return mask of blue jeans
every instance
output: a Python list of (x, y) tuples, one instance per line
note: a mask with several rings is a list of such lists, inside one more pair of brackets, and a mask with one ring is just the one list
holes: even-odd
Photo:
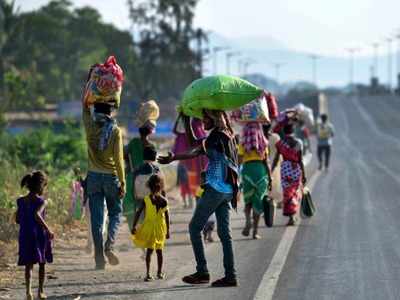
[[(96, 265), (105, 265), (104, 251), (112, 250), (121, 220), (122, 212), (122, 202), (119, 198), (119, 188), (120, 184), (118, 179), (115, 175), (102, 173), (88, 172), (87, 181), (87, 188), (91, 218), (91, 225), (93, 240), (95, 251), (95, 259)], [(103, 239), (104, 209), (104, 200), (106, 203), (109, 219), (106, 245), (103, 245)]]
[(221, 193), (212, 188), (211, 186), (207, 185), (202, 196), (198, 201), (195, 211), (189, 226), (189, 231), (192, 245), (197, 265), (197, 272), (208, 273), (207, 262), (205, 257), (203, 241), (201, 237), (201, 233), (211, 215), (215, 212), (217, 223), (217, 231), (223, 247), (223, 262), (225, 270), (225, 276), (229, 279), (236, 279), (236, 271), (234, 265), (234, 257), (230, 224), (230, 202), (233, 194)]

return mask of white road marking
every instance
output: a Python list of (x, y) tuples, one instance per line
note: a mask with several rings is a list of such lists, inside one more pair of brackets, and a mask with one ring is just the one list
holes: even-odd
[[(287, 227), (285, 231), (274, 255), (267, 270), (263, 276), (254, 298), (256, 300), (268, 300), (272, 299), (280, 276), (295, 238), (299, 226), (295, 226), (293, 227)], [(322, 172), (316, 171), (312, 176), (308, 184), (309, 189), (312, 191), (317, 180)], [(301, 223), (301, 219), (299, 219), (299, 224)]]

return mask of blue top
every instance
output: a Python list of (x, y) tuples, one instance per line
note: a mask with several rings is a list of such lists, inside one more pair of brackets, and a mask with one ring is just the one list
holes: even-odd
[(223, 153), (218, 152), (214, 149), (207, 149), (207, 156), (209, 160), (208, 167), (206, 171), (205, 179), (205, 183), (209, 185), (217, 191), (221, 193), (226, 193), (230, 194), (233, 193), (233, 189), (232, 185), (226, 182), (226, 177), (227, 173), (228, 163)]

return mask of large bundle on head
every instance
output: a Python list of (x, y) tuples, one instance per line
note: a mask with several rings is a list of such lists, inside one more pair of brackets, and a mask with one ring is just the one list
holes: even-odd
[(178, 108), (178, 110), (186, 115), (201, 118), (204, 109), (213, 110), (219, 110), (228, 111), (236, 109), (246, 104), (255, 99), (259, 98), (263, 92), (263, 90), (245, 80), (236, 77), (219, 75), (220, 76), (211, 76), (196, 80), (189, 85), (184, 92), (182, 103)]
[(142, 103), (137, 114), (136, 122), (138, 127), (142, 127), (149, 123), (154, 127), (156, 126), (156, 123), (159, 117), (160, 112), (159, 111), (159, 107), (155, 101), (156, 100), (149, 100), (149, 101)]
[(120, 104), (120, 99), (124, 77), (121, 67), (118, 65), (114, 56), (110, 56), (104, 64), (97, 64), (91, 67), (84, 92), (83, 101), (86, 106), (89, 106), (95, 103), (107, 103), (119, 109)]
[(262, 123), (270, 123), (269, 112), (267, 102), (264, 95), (262, 96), (239, 108), (239, 109), (232, 111), (230, 115), (232, 120), (239, 123), (257, 122)]
[(302, 103), (300, 103), (293, 107), (293, 108), (297, 113), (299, 119), (303, 121), (309, 128), (312, 128), (313, 127), (315, 122), (314, 119), (313, 110)]

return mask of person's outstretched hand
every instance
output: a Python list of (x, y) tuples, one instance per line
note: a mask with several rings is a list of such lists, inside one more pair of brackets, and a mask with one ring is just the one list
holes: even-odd
[(174, 161), (174, 155), (170, 152), (169, 151), (167, 156), (162, 156), (158, 157), (158, 162), (161, 164), (168, 164)]
[(131, 234), (134, 235), (135, 235), (137, 231), (136, 226), (131, 229)]
[(305, 176), (303, 176), (302, 180), (302, 184), (305, 186), (307, 184), (307, 180)]

